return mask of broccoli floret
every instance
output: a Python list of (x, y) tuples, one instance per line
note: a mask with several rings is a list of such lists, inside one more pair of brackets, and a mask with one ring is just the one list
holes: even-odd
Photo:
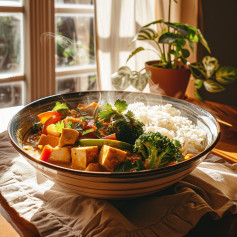
[(105, 109), (99, 112), (99, 120), (104, 120), (102, 121), (108, 122), (109, 120), (109, 125), (107, 129), (108, 134), (110, 134), (115, 133), (118, 140), (123, 141), (129, 143), (133, 145), (138, 137), (143, 134), (144, 130), (143, 129), (144, 124), (141, 122), (135, 119), (134, 114), (130, 111), (124, 112), (127, 108), (128, 104), (124, 101), (118, 100), (116, 100), (115, 104), (116, 110), (112, 108), (112, 106), (108, 104), (104, 107)]
[(180, 144), (177, 140), (173, 141), (171, 140), (167, 137), (162, 135), (158, 132), (147, 132), (143, 134), (135, 141), (134, 150), (134, 151), (142, 155), (142, 156), (145, 161), (145, 165), (147, 169), (154, 169), (156, 168), (165, 166), (169, 164), (170, 162), (175, 161), (179, 162), (183, 160), (181, 151), (180, 150)]
[(138, 137), (144, 133), (143, 127), (144, 125), (143, 123), (135, 119), (133, 113), (130, 111), (129, 111), (125, 114), (117, 114), (111, 117), (110, 123), (108, 127), (108, 132), (111, 133), (116, 133), (116, 138), (121, 141), (123, 141), (129, 143), (133, 145)]

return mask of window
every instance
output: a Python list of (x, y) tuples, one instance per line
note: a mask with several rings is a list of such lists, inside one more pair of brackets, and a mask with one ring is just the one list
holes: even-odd
[(72, 91), (92, 90), (97, 88), (96, 77), (96, 68), (94, 34), (94, 6), (92, 0), (56, 0), (55, 5), (55, 13), (56, 11), (55, 19), (56, 31), (55, 29), (56, 37), (56, 89), (57, 93), (64, 93)]
[(15, 106), (20, 105), (24, 103), (24, 64), (23, 41), (24, 41), (23, 34), (23, 9), (21, 0), (11, 0), (9, 1), (0, 1), (0, 108), (3, 107)]
[(0, 0), (0, 108), (25, 104), (31, 101), (51, 94), (87, 90), (97, 89), (94, 31), (94, 5), (93, 0), (37, 0), (33, 1), (29, 0), (12, 0), (4, 1)]

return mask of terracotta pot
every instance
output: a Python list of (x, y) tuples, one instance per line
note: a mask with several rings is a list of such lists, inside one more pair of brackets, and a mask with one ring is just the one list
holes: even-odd
[(145, 63), (145, 67), (146, 71), (150, 71), (151, 73), (151, 80), (149, 80), (150, 92), (165, 95), (177, 98), (183, 99), (185, 95), (185, 92), (187, 88), (191, 72), (190, 71), (186, 65), (184, 69), (169, 69), (159, 68), (152, 66), (154, 64), (159, 62), (157, 61), (149, 61)]

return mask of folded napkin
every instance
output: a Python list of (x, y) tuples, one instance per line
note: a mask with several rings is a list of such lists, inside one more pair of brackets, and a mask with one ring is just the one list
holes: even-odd
[(44, 177), (41, 173), (35, 170), (11, 145), (8, 138), (7, 132), (0, 133), (0, 190), (1, 194), (12, 208), (16, 210), (20, 216), (36, 226), (42, 236), (114, 236), (150, 236), (183, 236), (197, 224), (200, 219), (204, 214), (209, 213), (216, 219), (222, 217), (225, 211), (230, 210), (234, 213), (237, 213), (237, 164), (230, 165), (230, 164), (221, 163), (221, 159), (215, 156), (210, 159), (203, 162), (188, 176), (167, 191), (136, 199), (116, 201), (102, 200), (90, 198), (70, 192)]

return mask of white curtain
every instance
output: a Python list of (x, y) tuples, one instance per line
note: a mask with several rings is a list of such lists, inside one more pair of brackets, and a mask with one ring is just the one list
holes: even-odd
[[(129, 46), (136, 33), (140, 28), (142, 26), (156, 19), (155, 14), (155, 0), (96, 0), (96, 17), (97, 51), (97, 60), (100, 89), (107, 90), (113, 89), (111, 83), (111, 74), (115, 72), (121, 66), (126, 65), (126, 61), (131, 51), (139, 44), (135, 43)], [(133, 70), (141, 70), (144, 66), (144, 62), (150, 60), (157, 59), (156, 54), (149, 52), (141, 52), (135, 57), (129, 60), (127, 64)], [(149, 46), (151, 49), (153, 46)]]
[[(126, 61), (131, 51), (140, 45), (146, 48), (154, 49), (155, 46), (151, 44), (143, 42), (136, 42), (129, 46), (129, 45), (141, 26), (158, 19), (168, 20), (168, 6), (169, 0), (95, 0), (96, 10), (96, 30), (98, 78), (99, 80), (99, 89), (108, 90), (113, 89), (111, 82), (111, 74), (115, 72), (120, 66), (127, 65), (133, 70), (141, 70), (144, 66), (145, 61), (160, 59), (155, 53), (147, 51), (140, 52), (126, 64)], [(184, 23), (196, 26), (197, 24), (197, 4), (198, 0), (179, 0), (177, 5), (172, 1), (171, 16), (171, 21)], [(196, 58), (195, 52), (190, 59), (192, 61)], [(134, 90), (130, 86), (127, 90)], [(144, 91), (150, 91), (147, 87)]]

